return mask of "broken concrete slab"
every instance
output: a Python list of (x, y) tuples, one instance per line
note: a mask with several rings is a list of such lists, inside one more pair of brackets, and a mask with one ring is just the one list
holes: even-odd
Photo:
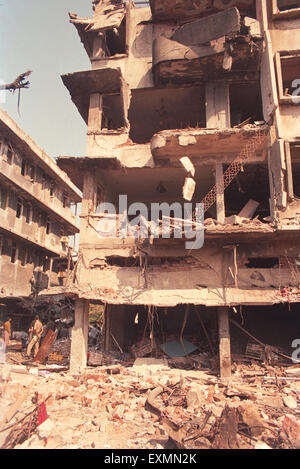
[(253, 200), (249, 200), (247, 203), (239, 213), (238, 216), (242, 218), (246, 218), (251, 219), (255, 213), (255, 212), (260, 204), (257, 202)]
[(196, 185), (196, 183), (194, 179), (190, 177), (186, 177), (185, 180), (184, 185), (182, 190), (183, 198), (188, 201), (191, 201), (193, 197), (195, 191)]
[(287, 438), (292, 445), (295, 449), (300, 449), (300, 422), (295, 416), (291, 415), (286, 415), (283, 421), (280, 435), (284, 438)]
[(224, 36), (232, 38), (240, 31), (240, 15), (237, 8), (230, 8), (222, 12), (203, 18), (198, 19), (192, 22), (186, 24), (177, 29), (173, 35), (172, 39), (182, 44), (189, 46), (195, 46), (206, 43)]
[(285, 396), (284, 398), (283, 396), (283, 401), (284, 405), (290, 409), (297, 409), (298, 405), (296, 399), (295, 399), (291, 396)]
[[(268, 127), (254, 126), (250, 125), (241, 129), (211, 129), (167, 130), (161, 131), (153, 136), (151, 146), (152, 153), (155, 159), (169, 159), (173, 161), (186, 155), (187, 151), (195, 167), (199, 164), (216, 163), (231, 163), (252, 140), (256, 148), (248, 157), (250, 162), (261, 162), (265, 161), (266, 156), (268, 135), (269, 131)], [(179, 144), (182, 136), (189, 137), (193, 137), (188, 146)], [(156, 143), (159, 136), (159, 147)]]

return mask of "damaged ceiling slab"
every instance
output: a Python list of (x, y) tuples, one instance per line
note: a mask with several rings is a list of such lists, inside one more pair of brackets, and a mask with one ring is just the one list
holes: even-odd
[(88, 119), (90, 102), (90, 95), (95, 94), (120, 94), (123, 84), (123, 77), (120, 69), (108, 68), (104, 69), (100, 69), (83, 71), (62, 75), (62, 80), (69, 92), (72, 100), (76, 106), (80, 114), (86, 123), (88, 123)]
[[(166, 159), (173, 160), (189, 155), (195, 164), (208, 164), (217, 161), (224, 163), (230, 163), (236, 159), (245, 145), (253, 139), (256, 144), (255, 150), (247, 162), (249, 163), (262, 162), (266, 160), (269, 130), (269, 126), (257, 126), (253, 125), (246, 128), (210, 129), (196, 129), (169, 131), (167, 130), (159, 132), (153, 136), (151, 144), (152, 151), (155, 161)], [(244, 157), (245, 162), (248, 159)], [(257, 139), (259, 135), (259, 143)]]
[(196, 2), (192, 0), (188, 0), (184, 2), (181, 0), (150, 0), (150, 4), (153, 17), (156, 21), (173, 20), (182, 21), (196, 17), (203, 16), (208, 16), (232, 7), (236, 7), (245, 14), (251, 15), (255, 15), (255, 0), (197, 0)]
[(159, 35), (153, 43), (153, 60), (155, 80), (157, 84), (199, 82), (222, 78), (235, 81), (247, 77), (255, 78), (262, 51), (262, 36), (260, 24), (257, 20), (249, 17), (241, 18), (238, 8), (232, 8), (219, 13), (187, 23), (176, 29), (172, 36)]
[(118, 158), (100, 158), (78, 157), (72, 157), (62, 156), (55, 159), (59, 168), (60, 168), (68, 174), (69, 174), (72, 181), (82, 192), (83, 188), (83, 184), (84, 172), (87, 170), (99, 169), (104, 170), (115, 170), (123, 168)]

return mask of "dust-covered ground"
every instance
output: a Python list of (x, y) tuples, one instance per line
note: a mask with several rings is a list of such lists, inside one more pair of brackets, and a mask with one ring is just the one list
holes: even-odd
[(228, 382), (221, 381), (216, 373), (206, 369), (193, 370), (169, 367), (167, 360), (141, 359), (136, 364), (124, 366), (117, 364), (109, 366), (87, 367), (82, 373), (75, 375), (57, 365), (39, 366), (12, 364), (14, 359), (0, 366), (1, 381), (0, 413), (1, 417), (0, 444), (1, 449), (165, 449), (177, 448), (196, 449), (300, 448), (300, 413), (299, 404), (300, 382), (300, 368), (296, 366), (283, 368), (255, 362), (232, 364), (232, 379)]

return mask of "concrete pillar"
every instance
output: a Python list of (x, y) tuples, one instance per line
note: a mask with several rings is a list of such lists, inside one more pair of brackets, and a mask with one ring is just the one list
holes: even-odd
[(111, 338), (110, 340), (111, 326), (111, 306), (107, 304), (105, 305), (104, 314), (104, 351), (108, 351), (110, 350), (110, 346)]
[(93, 154), (94, 147), (95, 143), (95, 135), (101, 131), (102, 125), (102, 100), (103, 102), (102, 96), (98, 93), (94, 93), (90, 95), (89, 109), (88, 118), (88, 132), (91, 134), (88, 134), (87, 138), (86, 155), (89, 156)]
[(217, 163), (215, 167), (215, 171), (216, 191), (216, 218), (218, 222), (223, 223), (224, 223), (225, 219), (225, 208), (224, 191), (223, 164)]
[[(206, 128), (231, 128), (230, 110), (229, 87), (228, 83), (209, 82), (206, 86)], [(219, 222), (223, 223), (225, 219), (224, 187), (223, 180), (223, 164), (216, 161), (215, 174), (217, 190), (216, 203), (216, 217)]]
[(87, 365), (88, 337), (88, 329), (89, 307), (89, 301), (82, 299), (77, 299), (75, 303), (75, 322), (74, 326), (72, 330), (71, 353), (70, 360), (70, 372), (75, 373), (81, 372)]
[(226, 307), (218, 307), (218, 317), (219, 339), (219, 345), (220, 367), (220, 375), (221, 379), (229, 379), (231, 376), (231, 354), (230, 339), (229, 316), (229, 309)]

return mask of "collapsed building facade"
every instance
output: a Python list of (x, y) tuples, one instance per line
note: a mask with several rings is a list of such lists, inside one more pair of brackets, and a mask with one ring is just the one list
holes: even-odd
[[(75, 324), (72, 337), (71, 369), (81, 369), (86, 366), (89, 302), (105, 303), (104, 347), (108, 350), (115, 347), (125, 349), (135, 323), (144, 326), (146, 322), (170, 324), (179, 317), (178, 335), (181, 341), (188, 321), (193, 330), (203, 335), (199, 320), (204, 314), (217, 319), (221, 377), (229, 377), (231, 368), (230, 313), (249, 308), (260, 312), (260, 307), (269, 308), (270, 316), (276, 306), (296, 308), (299, 300), (299, 223), (300, 203), (298, 197), (300, 130), (298, 94), (300, 5), (296, 0), (201, 0), (197, 1), (151, 0), (150, 6), (138, 7), (131, 2), (93, 1), (94, 18), (81, 18), (73, 12), (70, 16), (91, 61), (91, 70), (62, 75), (62, 79), (87, 126), (87, 155), (80, 157), (58, 157), (57, 162), (83, 194), (78, 262), (74, 274), (62, 291), (76, 299)], [(204, 246), (186, 245), (186, 236), (173, 236), (184, 217), (171, 211), (163, 217), (171, 222), (166, 237), (161, 222), (155, 232), (148, 236), (151, 224), (151, 204), (176, 203), (183, 207), (187, 201), (192, 205), (189, 222), (196, 230), (195, 203), (201, 203), (204, 216)], [(135, 203), (142, 203), (149, 209), (138, 235), (123, 228), (132, 225)], [(116, 207), (116, 225), (112, 225), (104, 203), (109, 203)], [(126, 195), (126, 202), (131, 211), (119, 207), (120, 195)], [(283, 315), (279, 322), (283, 326), (285, 320)]]
[(22, 314), (33, 311), (32, 306), (39, 292), (44, 289), (64, 282), (65, 271), (72, 261), (72, 250), (69, 245), (70, 237), (74, 238), (79, 231), (76, 221), (75, 211), (71, 209), (71, 205), (77, 206), (81, 199), (81, 194), (68, 177), (44, 151), (40, 149), (32, 139), (22, 131), (6, 112), (0, 109), (0, 288), (1, 314), (13, 316), (15, 329), (23, 326)]

